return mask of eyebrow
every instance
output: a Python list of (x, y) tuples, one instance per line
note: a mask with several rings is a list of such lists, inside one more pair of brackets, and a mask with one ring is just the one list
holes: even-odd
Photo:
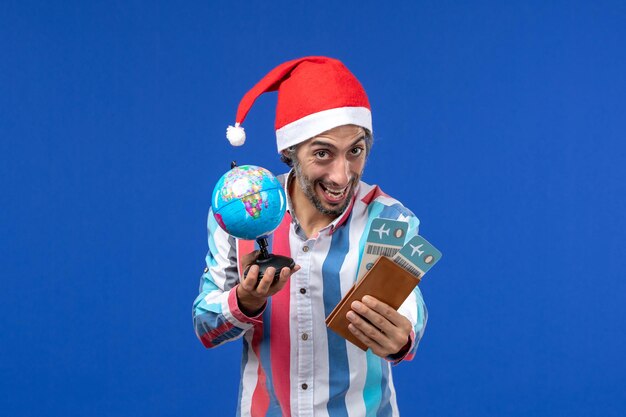
[[(324, 146), (328, 148), (330, 148), (334, 150), (338, 148), (333, 144), (320, 139), (316, 139), (312, 141), (310, 146), (312, 147), (317, 146)], [(352, 147), (362, 141), (365, 141), (365, 135), (361, 136), (348, 147)]]

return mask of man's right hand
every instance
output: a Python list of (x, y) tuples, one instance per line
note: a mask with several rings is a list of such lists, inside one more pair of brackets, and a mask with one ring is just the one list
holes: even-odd
[[(280, 271), (279, 280), (273, 284), (274, 276), (276, 271), (274, 267), (269, 267), (265, 272), (263, 277), (259, 282), (258, 277), (259, 269), (258, 265), (253, 264), (250, 268), (246, 276), (236, 288), (236, 293), (240, 310), (249, 317), (254, 317), (258, 315), (265, 304), (267, 299), (282, 289), (290, 277), (301, 268), (298, 264), (292, 269), (285, 267)], [(245, 256), (242, 262), (244, 269), (258, 257), (258, 251)]]

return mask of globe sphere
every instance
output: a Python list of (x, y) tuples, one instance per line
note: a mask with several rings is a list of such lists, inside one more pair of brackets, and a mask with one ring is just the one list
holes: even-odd
[(271, 172), (264, 168), (252, 165), (245, 165), (235, 167), (223, 175), (216, 184), (212, 196), (212, 209), (214, 217), (221, 228), (229, 234), (239, 239), (252, 240), (268, 236), (278, 227), (284, 216), (286, 209), (286, 197), (283, 187), (277, 179)]

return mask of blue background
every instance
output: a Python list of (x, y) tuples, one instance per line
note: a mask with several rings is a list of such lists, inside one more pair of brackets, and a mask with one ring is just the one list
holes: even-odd
[(625, 270), (626, 154), (626, 7), (623, 2), (560, 1), (504, 2), (493, 1), (343, 2), (285, 1), (278, 2), (4, 1), (0, 5), (0, 249), (2, 276), (0, 327), (0, 413), (4, 415), (125, 416), (234, 415), (239, 375), (240, 342), (207, 352), (196, 339), (191, 324), (191, 304), (196, 295), (206, 249), (205, 221), (214, 182), (227, 170), (232, 159), (282, 172), (273, 137), (275, 94), (261, 97), (245, 122), (249, 142), (242, 148), (231, 148), (223, 136), (242, 95), (275, 65), (298, 56), (321, 54), (339, 58), (362, 80), (373, 107), (376, 140), (364, 177), (408, 205), (422, 219), (421, 233), (445, 254), (421, 285), (431, 315), (417, 358), (394, 369), (400, 407), (404, 416), (623, 416), (626, 411), (626, 297)]

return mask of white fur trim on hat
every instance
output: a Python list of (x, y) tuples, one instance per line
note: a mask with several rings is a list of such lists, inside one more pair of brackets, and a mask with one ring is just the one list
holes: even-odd
[(298, 144), (326, 131), (339, 126), (351, 124), (363, 127), (372, 132), (372, 122), (371, 111), (365, 107), (342, 107), (322, 111), (311, 114), (284, 126), (276, 131), (278, 153), (291, 146)]

